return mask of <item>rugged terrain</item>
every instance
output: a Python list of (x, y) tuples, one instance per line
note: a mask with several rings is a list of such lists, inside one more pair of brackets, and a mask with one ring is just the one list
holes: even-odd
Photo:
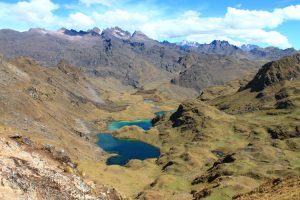
[[(196, 100), (188, 100), (182, 103), (174, 114), (168, 114), (160, 119), (154, 120), (155, 126), (147, 135), (141, 133), (132, 135), (128, 134), (127, 130), (116, 132), (117, 137), (137, 138), (145, 141), (161, 147), (162, 154), (155, 164), (161, 167), (161, 175), (142, 192), (137, 197), (143, 199), (230, 199), (234, 196), (238, 199), (273, 199), (273, 194), (275, 199), (297, 199), (298, 191), (300, 186), (297, 178), (289, 180), (286, 176), (298, 177), (300, 173), (300, 145), (299, 141), (300, 131), (300, 95), (299, 91), (300, 85), (300, 54), (285, 57), (278, 61), (266, 63), (252, 79), (250, 75), (243, 80), (230, 82), (223, 86), (216, 86), (206, 89)], [(268, 181), (257, 190), (255, 188)], [(250, 192), (251, 193), (243, 195), (238, 194)], [(274, 183), (275, 187), (267, 186)]]
[(299, 188), (300, 182), (300, 178), (298, 177), (286, 177), (288, 178), (281, 179), (279, 178), (271, 180), (266, 183), (263, 184), (259, 187), (253, 191), (250, 192), (246, 194), (240, 195), (235, 196), (234, 199), (243, 200), (254, 200), (258, 199), (271, 200), (295, 200), (299, 199), (300, 193)]
[[(85, 174), (87, 178), (112, 186), (111, 182), (116, 183), (120, 173), (126, 177), (130, 176), (136, 177), (132, 181), (128, 179), (127, 183), (121, 182), (125, 189), (121, 187), (121, 194), (124, 198), (130, 194), (125, 191), (129, 188), (138, 191), (142, 190), (143, 184), (132, 187), (131, 185), (136, 182), (139, 177), (134, 176), (136, 171), (131, 169), (127, 170), (120, 167), (107, 167), (105, 162), (108, 155), (95, 145), (96, 135), (101, 131), (106, 130), (106, 123), (109, 121), (150, 118), (154, 117), (154, 109), (171, 110), (177, 106), (177, 102), (167, 97), (157, 90), (146, 91), (142, 90), (137, 91), (123, 85), (118, 80), (111, 78), (96, 78), (88, 75), (78, 68), (72, 66), (63, 61), (56, 66), (49, 68), (41, 67), (37, 62), (30, 58), (20, 57), (12, 59), (0, 58), (0, 87), (2, 91), (0, 95), (1, 112), (0, 123), (1, 127), (14, 130), (9, 134), (20, 134), (25, 137), (30, 138), (32, 142), (42, 146), (51, 146), (66, 153), (78, 166), (78, 170)], [(149, 99), (156, 103), (151, 104), (144, 101)], [(5, 136), (6, 131), (2, 131), (1, 136)], [(95, 172), (98, 176), (91, 176)], [(3, 138), (7, 141), (7, 136)]]
[[(108, 195), (107, 199), (119, 198), (119, 194), (126, 199), (213, 199), (250, 198), (258, 194), (267, 198), (270, 192), (278, 193), (280, 199), (281, 191), (290, 191), (291, 195), (296, 194), (298, 179), (287, 182), (285, 176), (300, 176), (300, 159), (299, 138), (300, 122), (300, 83), (299, 78), (300, 55), (293, 49), (283, 50), (272, 48), (251, 48), (247, 50), (219, 41), (197, 47), (184, 46), (152, 40), (139, 31), (132, 34), (117, 28), (101, 31), (94, 29), (87, 32), (63, 29), (57, 32), (38, 29), (22, 32), (7, 30), (0, 30), (0, 50), (6, 57), (0, 56), (0, 112), (1, 180), (0, 189), (12, 198), (28, 196), (39, 199), (45, 197), (50, 192), (54, 194), (64, 193), (66, 199), (80, 197), (103, 198)], [(160, 148), (162, 153), (159, 158), (142, 161), (132, 160), (124, 167), (106, 165), (105, 161), (110, 156), (95, 145), (96, 134), (106, 130), (106, 126), (109, 121), (144, 119), (152, 119), (156, 110), (175, 110), (153, 120), (154, 127), (146, 133), (138, 127), (125, 127), (113, 133), (117, 137), (143, 140)], [(266, 63), (255, 75), (255, 70), (263, 63), (273, 58), (278, 61)], [(273, 184), (272, 180), (280, 180), (277, 188), (269, 189), (268, 185)], [(41, 190), (50, 179), (49, 189)], [(57, 174), (61, 179), (53, 180), (52, 174)], [(278, 60), (282, 55), (296, 54)], [(264, 183), (262, 191), (255, 188)], [(252, 51), (263, 51), (256, 56)], [(70, 185), (64, 190), (60, 190), (65, 185)], [(286, 187), (292, 185), (291, 190)]]
[(118, 200), (122, 199), (118, 193), (113, 189), (97, 184), (90, 180), (83, 180), (82, 175), (76, 168), (76, 166), (63, 151), (57, 151), (51, 146), (45, 146), (41, 148), (37, 147), (30, 139), (19, 135), (10, 135), (10, 139), (2, 137), (10, 131), (1, 126), (0, 151), (0, 178), (1, 182), (0, 187), (0, 199), (10, 200), (11, 199), (34, 199), (38, 200), (43, 199), (85, 199)]
[(171, 82), (178, 85), (190, 88), (194, 88), (198, 91), (213, 85), (221, 85), (229, 81), (253, 72), (257, 69), (259, 65), (265, 63), (265, 60), (261, 60), (255, 61), (231, 56), (223, 55), (207, 54), (201, 55), (189, 54), (183, 57), (179, 62), (184, 65), (187, 69), (181, 71), (177, 77), (172, 79)]

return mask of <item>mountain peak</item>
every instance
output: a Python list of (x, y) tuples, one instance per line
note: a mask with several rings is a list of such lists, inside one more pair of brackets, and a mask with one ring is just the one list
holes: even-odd
[(96, 27), (94, 27), (94, 28), (87, 31), (88, 32), (93, 35), (100, 35), (101, 31), (100, 28)]
[(27, 31), (31, 32), (38, 31), (46, 31), (46, 29), (40, 28), (31, 28)]
[(181, 46), (186, 47), (198, 47), (200, 44), (199, 43), (195, 41), (190, 41), (185, 40), (181, 41), (180, 43), (177, 43)]
[(137, 40), (143, 40), (141, 41), (145, 40), (149, 40), (149, 37), (147, 35), (140, 31), (135, 31), (132, 36), (132, 39)]
[(291, 81), (295, 79), (300, 77), (300, 55), (299, 53), (291, 56), (287, 56), (277, 61), (273, 61), (266, 64), (260, 69), (256, 75), (242, 90), (249, 89), (250, 87), (251, 91), (260, 91), (269, 86), (285, 80)]
[(243, 46), (242, 44), (240, 48), (244, 51), (248, 52), (255, 49), (260, 48), (259, 46), (250, 44), (243, 44)]
[(92, 29), (85, 31), (82, 30), (78, 31), (74, 29), (69, 29), (62, 27), (64, 28), (60, 28), (57, 32), (70, 36), (84, 36), (86, 35), (99, 36), (101, 31), (99, 28), (95, 27)]
[(57, 32), (61, 32), (62, 33), (67, 30), (65, 27), (61, 27), (61, 28), (57, 30)]
[(123, 40), (127, 40), (130, 39), (131, 35), (130, 32), (126, 31), (125, 31), (119, 27), (117, 26), (115, 27), (109, 28), (104, 30), (103, 33), (106, 34), (111, 35), (115, 37)]
[(219, 40), (214, 40), (209, 44), (212, 46), (219, 46), (222, 47), (233, 46), (235, 45), (231, 45), (228, 41), (222, 40), (223, 41)]
[(35, 33), (45, 34), (49, 32), (51, 32), (46, 30), (47, 29), (39, 28), (30, 28), (28, 31), (28, 32)]

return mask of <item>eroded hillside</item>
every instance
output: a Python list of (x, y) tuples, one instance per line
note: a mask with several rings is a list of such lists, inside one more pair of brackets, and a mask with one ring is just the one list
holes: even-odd
[(10, 138), (2, 137), (7, 134), (12, 134), (6, 127), (1, 127), (0, 150), (0, 177), (1, 181), (0, 190), (0, 199), (10, 200), (11, 199), (32, 199), (36, 200), (45, 199), (77, 199), (122, 200), (120, 196), (115, 190), (96, 183), (91, 180), (83, 179), (82, 174), (77, 169), (76, 163), (72, 162), (70, 158), (62, 151), (56, 151), (53, 146), (48, 146), (38, 147), (29, 138), (18, 135), (9, 135)]

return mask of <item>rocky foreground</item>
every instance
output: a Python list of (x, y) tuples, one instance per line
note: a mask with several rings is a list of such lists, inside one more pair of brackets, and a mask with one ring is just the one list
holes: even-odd
[(14, 135), (9, 138), (5, 137), (0, 137), (0, 199), (29, 199), (33, 200), (50, 199), (79, 199), (102, 200), (118, 200), (122, 199), (116, 191), (98, 184), (92, 181), (84, 180), (76, 168), (76, 166), (63, 151), (56, 151), (50, 146), (46, 146), (41, 149), (35, 147), (29, 138), (23, 137), (18, 135)]

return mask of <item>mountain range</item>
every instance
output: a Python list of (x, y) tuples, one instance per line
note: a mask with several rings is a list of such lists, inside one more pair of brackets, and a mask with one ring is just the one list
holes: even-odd
[[(196, 89), (197, 91), (207, 86), (218, 84), (237, 78), (246, 71), (251, 71), (257, 69), (262, 63), (296, 53), (296, 49), (290, 49), (282, 50), (274, 47), (264, 48), (249, 45), (240, 48), (230, 44), (226, 41), (214, 41), (209, 44), (202, 44), (185, 42), (178, 44), (166, 42), (159, 42), (148, 37), (140, 31), (136, 31), (132, 34), (117, 27), (101, 30), (97, 27), (87, 31), (82, 31), (70, 30), (63, 28), (57, 31), (53, 31), (37, 28), (22, 32), (5, 29), (0, 31), (0, 53), (9, 58), (19, 56), (25, 56), (32, 57), (44, 66), (56, 66), (62, 59), (73, 65), (85, 69), (90, 75), (105, 77), (112, 77), (120, 81), (125, 85), (129, 85), (135, 88), (141, 88), (149, 83), (165, 81), (182, 86)], [(206, 59), (208, 54), (211, 59)]]

